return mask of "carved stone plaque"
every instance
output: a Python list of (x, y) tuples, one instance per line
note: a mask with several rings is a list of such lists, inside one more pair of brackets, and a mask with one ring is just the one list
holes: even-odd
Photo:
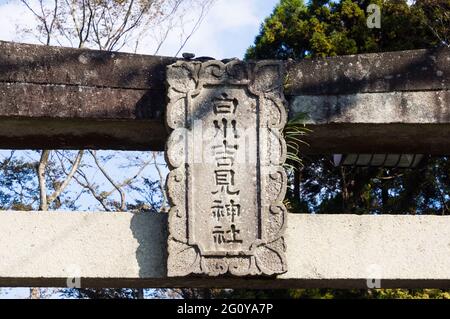
[(198, 62), (194, 61), (179, 61), (167, 68), (168, 91), (167, 124), (173, 130), (167, 144), (166, 156), (171, 169), (167, 183), (169, 198), (172, 206), (169, 213), (168, 276), (182, 276), (193, 274), (219, 275), (228, 273), (234, 275), (271, 275), (286, 272), (285, 249), (283, 236), (286, 214), (286, 210), (282, 202), (286, 191), (286, 176), (282, 165), (285, 161), (286, 147), (281, 132), (287, 120), (282, 92), (283, 76), (283, 64), (275, 61), (262, 61), (255, 63), (246, 63), (236, 60), (226, 63), (219, 61)]

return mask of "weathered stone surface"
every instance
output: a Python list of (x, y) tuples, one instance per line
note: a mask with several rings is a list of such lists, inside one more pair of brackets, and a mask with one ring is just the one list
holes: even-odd
[(165, 277), (166, 259), (167, 218), (162, 214), (135, 214), (127, 212), (20, 212), (9, 212), (1, 211), (0, 216), (0, 230), (2, 237), (0, 244), (0, 283), (4, 284), (10, 278), (14, 277), (19, 281), (10, 283), (14, 286), (19, 285), (20, 280), (34, 279), (39, 280), (59, 281), (58, 285), (67, 286), (67, 278), (80, 277), (83, 286), (83, 278), (93, 278), (99, 276), (106, 278), (115, 278), (119, 275), (124, 280), (139, 277)]
[[(83, 148), (102, 149), (163, 150), (168, 134), (164, 126), (166, 66), (175, 62), (175, 58), (14, 43), (0, 41), (0, 148), (55, 148), (74, 149)], [(351, 104), (355, 111), (347, 108), (346, 113), (352, 117), (342, 118), (348, 122), (328, 125), (329, 115), (312, 123), (314, 132), (305, 138), (310, 144), (302, 153), (319, 154), (334, 152), (359, 152), (371, 148), (379, 152), (411, 152), (441, 155), (446, 150), (450, 150), (448, 114), (448, 101), (442, 100), (450, 88), (450, 49), (443, 48), (438, 50), (419, 50), (357, 55), (288, 62), (284, 85), (288, 100), (293, 103), (298, 95), (305, 102), (309, 99), (318, 99), (310, 114), (321, 114), (333, 98), (356, 101), (355, 94), (376, 92), (377, 96), (365, 95), (366, 98)], [(426, 109), (419, 109), (416, 118), (424, 119), (420, 122), (414, 119), (414, 112), (409, 111), (409, 116), (391, 112), (394, 104), (382, 104), (369, 108), (370, 101), (392, 100), (398, 108), (415, 102), (421, 94), (429, 97), (421, 105)], [(350, 122), (364, 116), (370, 120), (389, 113), (389, 125), (378, 122), (373, 124)], [(393, 94), (403, 98), (395, 100), (391, 98)], [(80, 123), (84, 123), (90, 128), (86, 129)], [(411, 91), (402, 95), (401, 91)]]
[(403, 91), (376, 93), (365, 93), (338, 95), (299, 95), (290, 97), (290, 117), (293, 118), (299, 114), (307, 114), (306, 124), (313, 131), (303, 138), (310, 146), (301, 146), (301, 153), (306, 154), (329, 154), (345, 152), (352, 153), (377, 153), (381, 151), (385, 153), (407, 153), (441, 155), (450, 155), (450, 90), (438, 90), (436, 91)]
[(146, 95), (147, 91), (109, 88), (101, 88), (81, 86), (51, 85), (42, 85), (26, 83), (0, 83), (0, 100), (1, 116), (6, 117), (31, 118), (87, 119), (108, 120), (150, 120), (161, 119), (164, 110), (154, 110), (153, 115), (149, 106), (152, 102)]
[(95, 120), (91, 118), (83, 119), (54, 119), (48, 118), (34, 119), (0, 118), (0, 148), (7, 149), (96, 149), (119, 150), (140, 150), (144, 151), (153, 150), (164, 150), (160, 136), (167, 135), (165, 126), (161, 123), (149, 120)]
[(0, 82), (25, 83), (93, 87), (149, 90), (153, 97), (161, 96), (157, 101), (164, 101), (165, 93), (164, 83), (166, 71), (166, 66), (175, 62), (177, 58), (94, 50), (26, 44), (0, 41)]
[(375, 154), (381, 152), (395, 154), (401, 152), (405, 154), (427, 154), (441, 156), (450, 154), (450, 124), (404, 124), (400, 123), (382, 124), (378, 124), (362, 123), (358, 124), (342, 123), (330, 123), (319, 125), (311, 125), (307, 126), (314, 131), (313, 132), (301, 138), (310, 145), (300, 145), (300, 150), (301, 154), (338, 154), (342, 153), (347, 154), (355, 153), (362, 154)]
[[(288, 227), (286, 239), (289, 249), (287, 260), (291, 271), (278, 277), (284, 279), (301, 277), (322, 279), (333, 278), (360, 280), (361, 286), (366, 285), (373, 279), (379, 279), (381, 287), (391, 286), (400, 287), (402, 280), (406, 282), (413, 280), (430, 280), (429, 286), (433, 285), (433, 280), (447, 280), (447, 284), (442, 287), (450, 287), (450, 230), (447, 224), (450, 220), (450, 216), (374, 215), (365, 215), (339, 214), (329, 215), (289, 214)], [(397, 281), (397, 284), (389, 284), (389, 281)], [(295, 269), (291, 269), (291, 265), (295, 265)]]
[(172, 168), (168, 178), (168, 191), (172, 204), (169, 219), (169, 245), (168, 276), (183, 276), (191, 274), (205, 274), (215, 276), (228, 273), (234, 275), (271, 275), (286, 272), (285, 249), (283, 235), (286, 210), (282, 202), (286, 187), (286, 176), (282, 166), (286, 155), (286, 146), (280, 133), (286, 121), (284, 102), (282, 92), (283, 66), (280, 62), (265, 61), (247, 64), (237, 60), (225, 64), (219, 61), (191, 62), (180, 61), (168, 67), (168, 89), (167, 124), (173, 130), (167, 142), (167, 159)]
[(102, 88), (87, 86), (57, 85), (46, 85), (27, 83), (0, 83), (0, 148), (7, 148), (73, 148), (148, 150), (164, 150), (164, 144), (160, 136), (168, 136), (162, 119), (164, 111), (162, 107), (151, 107), (155, 104), (161, 106), (165, 103), (152, 98), (146, 90), (134, 89)]
[(292, 61), (287, 63), (287, 74), (285, 92), (286, 96), (305, 95), (349, 94), (360, 93), (404, 91), (450, 90), (450, 48), (441, 48), (432, 50), (413, 50), (341, 56), (313, 59), (305, 59), (301, 61)]
[[(414, 50), (352, 55), (287, 62), (285, 95), (316, 94), (338, 94), (370, 92), (405, 91), (450, 89), (450, 48), (442, 48), (433, 50)], [(164, 83), (166, 66), (175, 62), (177, 58), (102, 51), (16, 43), (0, 41), (0, 82), (78, 85), (101, 87), (139, 89), (147, 89), (165, 97)]]
[(291, 98), (290, 105), (290, 110), (292, 118), (299, 113), (305, 113), (308, 117), (306, 124), (320, 125), (321, 124), (344, 123), (361, 124), (387, 124), (392, 123), (415, 124), (425, 124), (430, 123), (439, 124), (450, 123), (450, 90), (440, 90), (438, 91), (429, 91), (370, 93), (366, 93), (339, 95), (301, 95)]
[(70, 149), (87, 148), (98, 149), (163, 150), (167, 136), (164, 123), (166, 66), (176, 61), (176, 58), (132, 54), (15, 43), (0, 41), (0, 148), (57, 148)]
[(68, 280), (81, 276), (81, 287), (159, 287), (256, 288), (260, 289), (279, 288), (306, 288), (310, 287), (333, 288), (356, 288), (367, 289), (367, 283), (374, 279), (380, 279), (381, 288), (450, 288), (450, 216), (380, 215), (319, 214), (287, 214), (287, 226), (285, 230), (286, 248), (286, 259), (289, 265), (287, 272), (274, 278), (210, 277), (166, 277), (167, 214), (137, 214), (118, 212), (0, 212), (0, 287), (67, 287)]

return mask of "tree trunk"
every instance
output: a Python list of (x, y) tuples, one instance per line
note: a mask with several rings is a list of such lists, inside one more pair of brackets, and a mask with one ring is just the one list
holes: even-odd
[(30, 288), (30, 299), (40, 299), (41, 297), (40, 288), (36, 287), (32, 287), (34, 288)]

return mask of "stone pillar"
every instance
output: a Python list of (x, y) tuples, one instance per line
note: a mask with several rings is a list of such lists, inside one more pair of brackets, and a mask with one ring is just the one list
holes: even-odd
[(168, 276), (185, 276), (191, 274), (202, 274), (214, 276), (228, 274), (240, 276), (257, 275), (272, 275), (286, 272), (285, 245), (283, 236), (286, 220), (286, 209), (283, 204), (286, 188), (286, 175), (282, 166), (286, 157), (286, 145), (282, 136), (282, 130), (286, 122), (286, 114), (283, 93), (283, 64), (277, 61), (243, 62), (236, 59), (226, 63), (214, 60), (205, 62), (193, 61), (178, 61), (167, 68), (168, 93), (167, 124), (172, 131), (167, 143), (166, 156), (171, 170), (167, 181), (168, 193), (171, 204), (169, 215)]

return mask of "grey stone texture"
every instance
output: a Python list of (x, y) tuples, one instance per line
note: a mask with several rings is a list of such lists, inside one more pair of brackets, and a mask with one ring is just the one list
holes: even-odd
[[(176, 62), (169, 70), (169, 107), (166, 124), (173, 130), (168, 143), (168, 158), (172, 168), (168, 182), (173, 207), (169, 215), (90, 213), (5, 212), (0, 214), (0, 284), (4, 286), (66, 286), (68, 278), (80, 275), (84, 286), (235, 287), (281, 288), (292, 287), (314, 287), (367, 288), (367, 279), (380, 278), (382, 287), (450, 287), (449, 216), (421, 216), (287, 215), (283, 203), (286, 177), (281, 167), (286, 147), (279, 133), (286, 119), (283, 109), (282, 86), (290, 103), (292, 117), (304, 112), (309, 113), (312, 132), (306, 139), (312, 146), (301, 151), (312, 154), (398, 152), (450, 155), (449, 81), (450, 77), (449, 49), (404, 51), (287, 62), (287, 74), (282, 78), (280, 62), (185, 62), (170, 58), (0, 42), (0, 148), (90, 148), (95, 149), (162, 150), (168, 136), (164, 123), (166, 66)], [(230, 275), (209, 279), (193, 277), (187, 274)], [(233, 174), (223, 172), (233, 153)], [(219, 219), (228, 222), (217, 226), (230, 228), (212, 233)], [(247, 275), (277, 275), (273, 277), (241, 278)], [(171, 254), (167, 263), (167, 243)], [(168, 216), (170, 235), (166, 231)], [(224, 146), (222, 152), (213, 146)], [(233, 109), (233, 116), (224, 113)]]
[(331, 215), (287, 214), (287, 226), (285, 230), (286, 257), (289, 267), (286, 273), (270, 278), (224, 277), (168, 277), (166, 270), (167, 223), (168, 215), (147, 213), (139, 214), (120, 212), (0, 212), (0, 287), (67, 287), (67, 281), (79, 276), (82, 287), (151, 287), (266, 288), (302, 288), (311, 287), (358, 288), (367, 289), (367, 281), (377, 276), (382, 288), (450, 288), (450, 216), (380, 215)]
[(308, 95), (332, 95), (366, 93), (374, 93), (402, 91), (448, 90), (450, 85), (450, 48), (440, 47), (442, 48), (387, 52), (329, 57), (287, 62), (287, 76), (285, 86), (285, 96)]
[(83, 283), (83, 279), (104, 278), (112, 278), (125, 280), (140, 277), (164, 277), (166, 265), (167, 218), (162, 214), (136, 214), (121, 212), (23, 212), (19, 211), (9, 212), (2, 211), (0, 215), (0, 231), (2, 235), (0, 242), (0, 284), (4, 286), (32, 286), (33, 281), (39, 286), (48, 283), (47, 287), (52, 285), (67, 286), (66, 278), (81, 277), (82, 287), (86, 286), (87, 282)]
[(290, 105), (291, 117), (298, 113), (304, 113), (308, 115), (307, 124), (315, 125), (332, 124), (343, 124), (347, 123), (358, 124), (391, 124), (395, 123), (412, 124), (427, 124), (429, 123), (440, 124), (450, 123), (450, 90), (441, 90), (437, 91), (422, 91), (406, 92), (406, 91), (378, 93), (364, 93), (344, 95), (300, 95), (292, 98)]
[(286, 121), (284, 99), (282, 94), (283, 64), (273, 61), (263, 61), (248, 64), (236, 59), (226, 63), (219, 61), (197, 62), (180, 61), (168, 67), (167, 73), (168, 89), (167, 124), (173, 131), (168, 139), (166, 156), (172, 170), (168, 177), (168, 192), (172, 205), (169, 215), (168, 276), (183, 276), (191, 274), (202, 274), (214, 276), (229, 274), (238, 276), (279, 274), (286, 271), (284, 232), (286, 209), (282, 203), (286, 189), (286, 176), (282, 166), (286, 156), (286, 146), (281, 133)]
[[(19, 149), (79, 149), (164, 150), (168, 134), (164, 124), (164, 112), (166, 104), (166, 90), (164, 84), (167, 66), (177, 61), (175, 58), (14, 43), (0, 41), (0, 147)], [(290, 105), (316, 100), (310, 113), (317, 115), (329, 110), (323, 119), (315, 118), (316, 124), (311, 123), (312, 133), (304, 138), (311, 145), (302, 149), (302, 153), (323, 154), (338, 152), (397, 152), (429, 153), (439, 155), (450, 150), (450, 132), (448, 114), (448, 91), (450, 87), (450, 49), (443, 48), (434, 50), (415, 50), (344, 56), (319, 59), (285, 62), (286, 70), (283, 86)], [(366, 118), (386, 118), (389, 113), (389, 124), (361, 122), (353, 124), (352, 119), (363, 119), (356, 112), (365, 112)], [(328, 119), (339, 118), (332, 105), (339, 105), (346, 116), (340, 118), (348, 122), (331, 123)], [(408, 104), (423, 108), (419, 114), (426, 114), (425, 118), (408, 111)], [(353, 113), (347, 106), (357, 107)], [(403, 112), (392, 112), (393, 108), (397, 108)], [(295, 112), (291, 110), (290, 115), (295, 117)]]
[(444, 155), (450, 154), (450, 90), (437, 90), (435, 91), (407, 91), (364, 93), (335, 95), (299, 95), (290, 97), (290, 117), (292, 118), (299, 114), (307, 114), (306, 125), (313, 131), (303, 138), (310, 146), (301, 146), (301, 154), (366, 153), (406, 153)]

